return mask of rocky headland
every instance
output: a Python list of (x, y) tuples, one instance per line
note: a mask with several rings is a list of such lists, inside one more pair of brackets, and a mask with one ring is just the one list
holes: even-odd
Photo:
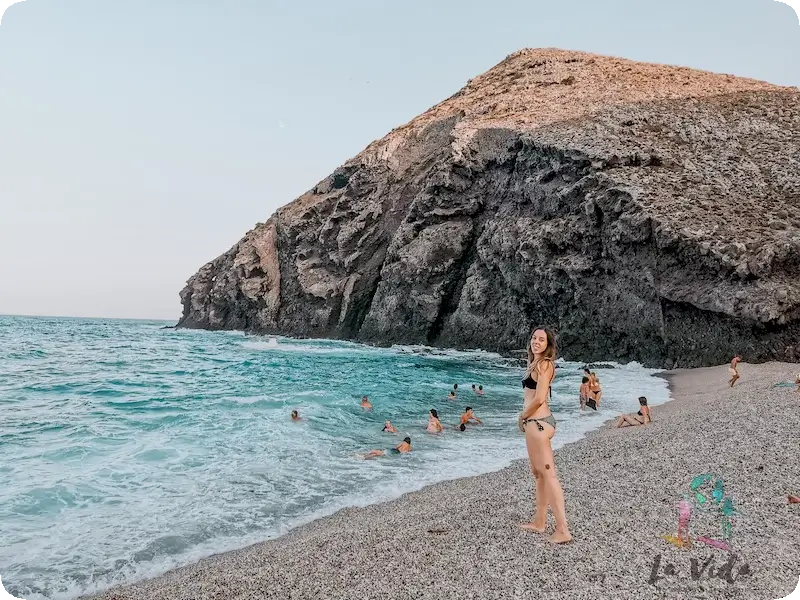
[(654, 367), (688, 367), (724, 363), (737, 351), (749, 362), (800, 358), (800, 90), (732, 76), (560, 50), (519, 50), (443, 102), (369, 146), (311, 189), (250, 231), (227, 252), (200, 268), (181, 292), (184, 313), (177, 326), (350, 339), (379, 344), (414, 343), (505, 352), (523, 347), (533, 325), (547, 324), (557, 329), (562, 353), (568, 360), (635, 360)]

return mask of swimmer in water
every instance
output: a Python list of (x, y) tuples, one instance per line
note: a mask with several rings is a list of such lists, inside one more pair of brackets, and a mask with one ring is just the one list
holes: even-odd
[(297, 421), (302, 420), (299, 416), (298, 412), (297, 410), (293, 410), (291, 413), (291, 418), (293, 421)]
[(450, 390), (447, 400), (456, 400), (456, 396), (454, 392)]
[(458, 425), (453, 425), (453, 428), (462, 432), (465, 432), (466, 430), (466, 425), (462, 423)]
[(479, 424), (483, 424), (483, 422), (473, 414), (473, 409), (469, 406), (465, 408), (465, 413), (461, 415), (461, 425), (466, 425), (473, 421)]
[(457, 394), (458, 389), (458, 385), (456, 382), (453, 387), (453, 393), (456, 394)]
[[(411, 452), (412, 449), (411, 444), (411, 438), (407, 436), (399, 445), (391, 449), (391, 452), (397, 454), (403, 454)], [(385, 450), (375, 449), (377, 450), (372, 450), (362, 455), (355, 455), (361, 459), (370, 459), (386, 455)]]
[(387, 420), (386, 419), (384, 428), (382, 430), (383, 432), (394, 433), (392, 434), (397, 433), (396, 429), (393, 426), (390, 421), (391, 420)]
[(741, 357), (737, 354), (732, 360), (729, 367), (729, 373), (731, 376), (730, 383), (729, 381), (730, 387), (733, 387), (735, 383), (740, 377), (737, 367), (739, 362), (741, 362)]
[(478, 386), (477, 394), (480, 395), (484, 395), (484, 393), (483, 386), (481, 385)]
[(477, 393), (476, 384), (472, 384), (471, 387), (473, 392), (476, 393)]
[(367, 396), (363, 396), (361, 400), (360, 406), (369, 410), (372, 410), (373, 408), (372, 404), (369, 401)]
[(436, 409), (430, 409), (430, 414), (428, 424), (426, 430), (430, 433), (440, 433), (444, 430), (438, 416)]

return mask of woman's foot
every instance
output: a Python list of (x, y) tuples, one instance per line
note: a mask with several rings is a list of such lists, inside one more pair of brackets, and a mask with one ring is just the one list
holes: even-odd
[(539, 533), (544, 533), (546, 529), (546, 523), (542, 524), (535, 522), (530, 522), (519, 526), (525, 531)]
[(552, 543), (559, 544), (569, 543), (572, 539), (572, 535), (568, 532), (561, 532), (557, 531), (552, 534), (549, 539)]

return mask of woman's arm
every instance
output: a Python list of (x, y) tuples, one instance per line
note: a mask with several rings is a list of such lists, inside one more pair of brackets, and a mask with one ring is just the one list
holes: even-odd
[(548, 360), (544, 360), (538, 364), (538, 369), (539, 376), (537, 382), (536, 394), (532, 403), (521, 413), (520, 418), (522, 420), (528, 419), (545, 403), (548, 396), (551, 382), (554, 375), (554, 368), (552, 362)]

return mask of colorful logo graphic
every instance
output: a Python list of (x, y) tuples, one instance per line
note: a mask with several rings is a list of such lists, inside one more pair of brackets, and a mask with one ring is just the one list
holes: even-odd
[[(731, 540), (733, 533), (733, 518), (738, 514), (733, 505), (732, 499), (726, 496), (722, 478), (711, 473), (695, 476), (689, 487), (689, 493), (677, 504), (679, 517), (677, 535), (667, 535), (662, 538), (680, 548), (690, 547), (694, 541), (726, 551), (731, 552)], [(693, 538), (689, 532), (694, 508), (694, 531), (704, 533)]]

